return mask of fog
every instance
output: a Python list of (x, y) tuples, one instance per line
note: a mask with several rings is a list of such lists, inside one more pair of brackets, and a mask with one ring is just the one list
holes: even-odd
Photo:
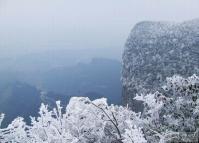
[(156, 20), (181, 21), (199, 17), (199, 0), (127, 0), (123, 1), (115, 0), (70, 0), (0, 0), (0, 57), (13, 57), (29, 53), (39, 53), (54, 50), (59, 51), (60, 49), (73, 50), (73, 54), (83, 51), (88, 53), (88, 59), (96, 56), (101, 57), (107, 57), (120, 60), (124, 43), (130, 31), (137, 22), (145, 20)]
[[(179, 22), (199, 18), (199, 0), (0, 0), (0, 125), (2, 120), (1, 113), (5, 113), (5, 118), (0, 127), (0, 142), (4, 142), (4, 138), (8, 138), (8, 143), (11, 138), (15, 142), (28, 142), (26, 141), (15, 141), (14, 137), (23, 139), (23, 135), (30, 137), (34, 132), (29, 132), (32, 126), (24, 126), (21, 119), (13, 120), (17, 117), (23, 117), (25, 122), (30, 123), (30, 117), (38, 117), (38, 110), (41, 103), (48, 105), (49, 109), (53, 109), (56, 105), (56, 101), (60, 101), (64, 110), (71, 97), (76, 96), (87, 97), (92, 100), (104, 97), (108, 99), (109, 104), (121, 105), (123, 103), (130, 105), (134, 106), (134, 95), (138, 95), (143, 92), (154, 91), (164, 84), (159, 82), (168, 76), (179, 71), (186, 75), (198, 70), (196, 62), (197, 50), (192, 52), (198, 47), (194, 38), (190, 48), (189, 43), (185, 45), (186, 40), (192, 42), (192, 36), (176, 37), (171, 45), (169, 35), (163, 36), (169, 39), (161, 43), (161, 38), (154, 39), (158, 44), (158, 54), (155, 46), (151, 48), (152, 42), (149, 46), (140, 40), (138, 35), (137, 40), (141, 41), (137, 46), (151, 47), (149, 53), (146, 49), (147, 56), (144, 50), (135, 50), (140, 53), (136, 58), (133, 48), (130, 47), (124, 55), (123, 66), (122, 63), (122, 55), (125, 42), (131, 30), (136, 23), (143, 21), (170, 21)], [(81, 142), (93, 142), (86, 139), (90, 139), (103, 142), (123, 142), (123, 136), (126, 137), (131, 132), (135, 133), (140, 132), (137, 137), (148, 137), (142, 134), (140, 129), (133, 128), (137, 123), (131, 122), (129, 117), (128, 122), (131, 123), (127, 128), (120, 128), (124, 133), (116, 135), (110, 123), (106, 123), (107, 128), (107, 132), (110, 132), (110, 136), (101, 136), (102, 134), (107, 135), (99, 130), (99, 132), (90, 127), (84, 131), (85, 141), (77, 139)], [(48, 122), (49, 133), (57, 134), (59, 132), (59, 137), (67, 134), (66, 138), (76, 139), (75, 130), (66, 129), (67, 133), (59, 131), (62, 127), (57, 126), (57, 122), (55, 123)], [(190, 105), (187, 103), (195, 103), (195, 87), (190, 80), (187, 86), (182, 79), (178, 86), (184, 85), (181, 88), (188, 87), (182, 95), (185, 93), (192, 92), (192, 86), (194, 95), (186, 98), (189, 99), (185, 104), (177, 100), (173, 102), (182, 105)], [(77, 121), (85, 121), (90, 118), (81, 114), (82, 118), (75, 119), (80, 108), (87, 104), (88, 100), (73, 98), (79, 100), (72, 103), (79, 108), (75, 114), (71, 111), (69, 120), (74, 119)], [(164, 103), (166, 108), (155, 108), (155, 111), (166, 111), (165, 117), (174, 117), (164, 109), (175, 109), (180, 106), (171, 106), (166, 104), (168, 100), (161, 93), (161, 100), (157, 97), (159, 103)], [(194, 124), (189, 124), (190, 118), (194, 123), (195, 115), (195, 114), (183, 122), (175, 120), (179, 125), (183, 124), (183, 130), (176, 128), (181, 131), (189, 129), (191, 131), (196, 128)], [(52, 140), (38, 134), (44, 140), (56, 142), (57, 136)], [(106, 106), (103, 99), (102, 105), (97, 99), (96, 106)], [(97, 140), (98, 136), (89, 131), (94, 131), (104, 139)], [(113, 122), (117, 122), (115, 116), (116, 111), (112, 115)], [(14, 120), (13, 124), (4, 130), (2, 127), (5, 127)], [(112, 112), (112, 105), (109, 113), (108, 108), (104, 109), (108, 114)], [(127, 122), (123, 122), (115, 127), (120, 130), (119, 127)], [(185, 49), (183, 57), (181, 51), (177, 48)], [(166, 45), (172, 46), (164, 51)], [(52, 115), (53, 119), (45, 121), (57, 121)], [(117, 120), (122, 122), (123, 115), (121, 117)], [(172, 124), (167, 128), (173, 130)], [(159, 123), (158, 127), (166, 127)], [(155, 99), (146, 97), (153, 102)], [(131, 115), (126, 112), (126, 107), (125, 107), (125, 115)], [(176, 76), (177, 81), (182, 78)], [(117, 141), (112, 141), (108, 139), (117, 139)], [(96, 108), (100, 115), (98, 121), (102, 115)], [(182, 40), (182, 44), (176, 43)], [(69, 115), (67, 111), (64, 117)], [(129, 140), (135, 137), (129, 136)], [(148, 130), (148, 124), (147, 127), (142, 129)], [(24, 134), (24, 128), (27, 133), (29, 134)], [(119, 106), (118, 114), (121, 111)], [(91, 113), (85, 110), (84, 113)], [(194, 111), (192, 107), (189, 111)], [(54, 127), (59, 130), (54, 131)], [(167, 134), (162, 131), (162, 135)], [(107, 118), (104, 114), (103, 119)], [(108, 141), (103, 140), (107, 137)], [(142, 105), (138, 107), (142, 109)], [(186, 109), (182, 106), (182, 110)], [(82, 126), (81, 130), (85, 128)]]

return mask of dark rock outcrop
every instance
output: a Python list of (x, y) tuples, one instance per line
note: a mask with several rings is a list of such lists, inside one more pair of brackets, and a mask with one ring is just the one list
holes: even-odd
[(152, 92), (160, 88), (164, 82), (166, 78), (175, 74), (179, 74), (185, 76), (185, 77), (190, 76), (194, 73), (198, 75), (199, 73), (199, 19), (194, 20), (181, 23), (155, 22), (143, 22), (139, 23), (135, 26), (131, 32), (125, 45), (125, 49), (123, 55), (123, 71), (122, 75), (123, 91), (123, 103), (128, 105), (134, 110), (138, 111), (142, 108), (142, 104), (133, 100), (136, 94)]

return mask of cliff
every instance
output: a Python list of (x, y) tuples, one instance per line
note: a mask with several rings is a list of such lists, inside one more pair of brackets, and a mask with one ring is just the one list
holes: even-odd
[(176, 74), (182, 75), (185, 77), (191, 76), (193, 74), (199, 74), (199, 19), (194, 20), (181, 23), (157, 22), (142, 22), (137, 24), (132, 30), (125, 44), (125, 47), (123, 55), (123, 69), (122, 73), (123, 95), (123, 103), (128, 105), (134, 110), (138, 111), (142, 108), (142, 104), (133, 100), (136, 94), (144, 94), (155, 91), (161, 87), (167, 77)]

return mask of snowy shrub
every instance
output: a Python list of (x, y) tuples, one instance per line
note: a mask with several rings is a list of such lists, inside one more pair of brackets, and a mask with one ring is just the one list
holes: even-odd
[(166, 91), (164, 94), (157, 92), (143, 96), (143, 95), (134, 97), (136, 100), (144, 101), (144, 110), (142, 114), (142, 117), (144, 133), (148, 141), (153, 142), (197, 142), (199, 137), (199, 78), (195, 75), (188, 78), (183, 78), (177, 75), (167, 78), (167, 84), (162, 88)]
[(137, 142), (141, 142), (145, 143), (146, 141), (142, 132), (142, 128), (135, 124), (140, 119), (139, 115), (133, 112), (125, 107), (120, 106), (108, 105), (106, 99), (104, 98), (91, 101), (87, 98), (83, 97), (72, 97), (64, 113), (59, 101), (55, 103), (57, 104), (56, 108), (51, 111), (48, 110), (48, 106), (42, 104), (39, 112), (40, 116), (36, 118), (31, 117), (32, 121), (32, 126), (28, 126), (24, 123), (22, 118), (18, 118), (13, 121), (6, 129), (0, 129), (0, 135), (1, 143), (4, 143), (9, 141), (12, 142), (27, 143), (25, 142), (34, 143), (113, 143), (118, 143)]
[[(85, 97), (72, 97), (65, 110), (64, 111), (60, 105), (60, 101), (56, 101), (56, 108), (49, 110), (47, 105), (42, 104), (39, 113), (40, 117), (31, 117), (31, 126), (26, 125), (26, 124), (21, 117), (16, 118), (7, 128), (0, 129), (0, 142), (3, 143), (68, 143), (144, 143), (148, 142), (155, 143), (178, 142), (198, 142), (199, 132), (199, 78), (195, 75), (188, 78), (183, 78), (176, 75), (167, 79), (167, 84), (162, 88), (165, 90), (162, 94), (158, 91), (152, 94), (142, 95), (137, 95), (135, 99), (144, 102), (144, 111), (141, 113), (136, 113), (125, 107), (114, 105), (108, 105), (106, 99), (103, 98), (92, 101)], [(4, 116), (4, 114), (0, 114), (0, 126)]]

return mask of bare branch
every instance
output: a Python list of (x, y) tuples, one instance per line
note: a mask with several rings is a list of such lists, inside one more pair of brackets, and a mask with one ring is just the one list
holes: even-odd
[[(104, 109), (96, 105), (92, 102), (90, 103), (102, 111), (107, 117), (114, 126), (116, 129), (120, 139), (122, 138), (121, 133), (118, 127), (118, 124), (115, 117), (113, 113), (112, 114), (114, 119), (111, 119), (111, 118), (106, 112)], [(114, 121), (115, 119), (116, 123)]]

